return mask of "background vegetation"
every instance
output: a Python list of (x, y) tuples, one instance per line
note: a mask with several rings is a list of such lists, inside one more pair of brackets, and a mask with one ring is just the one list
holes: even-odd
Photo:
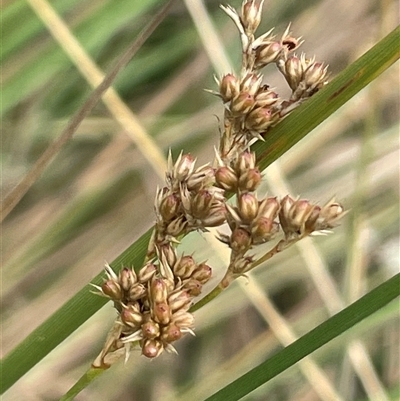
[[(248, 281), (240, 280), (220, 297), (196, 313), (196, 338), (186, 338), (177, 345), (179, 356), (165, 355), (151, 363), (135, 353), (127, 365), (118, 364), (85, 390), (76, 400), (187, 400), (202, 400), (278, 351), (297, 336), (301, 336), (397, 272), (399, 263), (398, 112), (398, 66), (392, 67), (265, 171), (265, 192), (282, 196), (288, 192), (324, 203), (334, 194), (352, 212), (331, 236), (305, 242), (256, 269)], [(105, 105), (100, 102), (46, 171), (7, 218), (2, 226), (2, 355), (6, 355), (103, 269), (104, 260), (112, 261), (152, 226), (155, 188), (163, 182), (147, 161), (153, 155), (139, 152), (127, 132), (130, 128), (117, 123)], [(207, 54), (193, 22), (206, 26), (200, 11), (190, 14), (187, 9), (197, 1), (176, 2), (171, 12), (115, 82), (115, 88), (165, 154), (170, 146), (175, 156), (182, 149), (197, 156), (200, 162), (208, 162), (218, 138), (218, 118), (222, 113), (222, 105), (202, 88), (214, 88), (212, 63), (216, 64), (217, 51)], [(32, 6), (20, 0), (3, 2), (2, 93), (2, 198), (21, 180), (91, 92), (89, 85), (34, 12)], [(312, 360), (291, 368), (247, 396), (247, 400), (301, 400), (332, 399), (315, 392), (313, 379), (321, 377), (346, 400), (386, 400), (399, 398), (399, 317), (397, 304), (391, 304), (311, 356)], [(302, 50), (328, 63), (334, 76), (396, 27), (397, 2), (369, 0), (358, 2), (317, 0), (307, 1), (266, 2), (262, 30), (276, 25), (278, 33), (292, 20), (294, 33), (306, 39)], [(159, 0), (145, 1), (51, 1), (100, 70), (107, 71), (164, 2)], [(76, 382), (100, 350), (115, 313), (110, 304), (106, 305), (5, 393), (4, 400), (57, 400)], [(206, 1), (207, 15), (211, 18), (235, 66), (239, 60), (239, 42), (234, 26), (218, 7), (220, 1)], [(208, 258), (216, 271), (215, 286), (224, 269), (224, 253), (210, 253), (204, 236), (192, 235), (185, 239), (183, 249), (194, 251), (199, 260)], [(284, 93), (284, 80), (272, 70), (266, 81)], [(231, 4), (239, 8), (241, 1), (232, 0)]]

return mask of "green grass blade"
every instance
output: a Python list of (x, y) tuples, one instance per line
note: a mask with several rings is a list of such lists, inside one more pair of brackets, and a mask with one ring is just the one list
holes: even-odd
[[(1, 386), (1, 394), (9, 388), (23, 375), (50, 352), (80, 326), (102, 307), (108, 300), (99, 296), (95, 295), (90, 292), (93, 288), (89, 284), (84, 287), (73, 297), (40, 326), (35, 330), (4, 358), (0, 367), (0, 371), (2, 375)], [(151, 231), (150, 230), (139, 239), (113, 262), (112, 266), (118, 270), (123, 266), (130, 265), (140, 266), (142, 262), (147, 249), (147, 245), (150, 238)], [(92, 280), (92, 283), (101, 284), (104, 274), (102, 272)]]
[(242, 376), (207, 399), (207, 401), (231, 401), (238, 400), (279, 374), (319, 348), (383, 307), (400, 295), (400, 273), (394, 276), (349, 306), (294, 342), (272, 357)]
[[(385, 70), (398, 59), (399, 55), (398, 43), (400, 38), (400, 28), (397, 28), (358, 60), (351, 65), (338, 76), (322, 91), (289, 116), (281, 123), (269, 132), (264, 143), (258, 143), (256, 147), (261, 167), (264, 168), (280, 156), (326, 118), (333, 113), (349, 99)], [(1, 366), (2, 371), (1, 394), (5, 391), (30, 369), (73, 332), (106, 303), (106, 300), (91, 294), (89, 285), (87, 285), (33, 332), (5, 357)], [(150, 237), (149, 230), (111, 264), (117, 271), (124, 265), (134, 265), (139, 268), (145, 256), (148, 241)], [(92, 282), (99, 284), (103, 275), (101, 272)]]

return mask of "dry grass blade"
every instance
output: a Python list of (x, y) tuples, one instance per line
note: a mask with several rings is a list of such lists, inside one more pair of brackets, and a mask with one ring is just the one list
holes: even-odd
[(57, 140), (52, 143), (45, 151), (37, 161), (30, 171), (5, 198), (1, 205), (0, 210), (1, 220), (2, 222), (13, 209), (36, 181), (58, 153), (74, 134), (82, 121), (90, 112), (110, 86), (117, 76), (124, 68), (141, 47), (146, 40), (150, 36), (165, 17), (174, 0), (170, 0), (166, 4), (154, 17), (150, 23), (144, 28), (137, 38), (123, 55), (112, 70), (105, 76), (103, 80), (92, 93), (75, 115), (72, 118)]
[[(27, 0), (34, 10), (46, 25), (51, 33), (90, 85), (94, 88), (104, 80), (104, 74), (96, 65), (74, 36), (68, 27), (46, 0)], [(167, 165), (166, 160), (161, 150), (153, 139), (148, 134), (138, 119), (122, 100), (114, 88), (110, 87), (102, 96), (103, 101), (114, 118), (128, 134), (143, 155), (159, 177), (163, 179)]]

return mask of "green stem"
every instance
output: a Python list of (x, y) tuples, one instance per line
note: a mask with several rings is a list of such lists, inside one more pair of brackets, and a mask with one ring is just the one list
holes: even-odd
[(222, 287), (221, 284), (217, 284), (219, 285), (212, 290), (212, 291), (199, 301), (191, 307), (189, 311), (192, 313), (196, 311), (208, 303), (219, 295), (225, 288)]
[(73, 400), (76, 396), (107, 369), (103, 368), (96, 368), (92, 367), (88, 369), (74, 385), (59, 401), (69, 401)]

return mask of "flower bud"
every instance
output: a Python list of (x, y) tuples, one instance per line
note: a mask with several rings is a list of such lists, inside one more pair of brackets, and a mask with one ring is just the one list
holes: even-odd
[(155, 321), (161, 324), (167, 324), (170, 322), (171, 316), (171, 310), (169, 306), (166, 302), (160, 302), (162, 303), (158, 303), (154, 304), (152, 311), (152, 314)]
[(215, 183), (215, 173), (213, 168), (209, 165), (205, 165), (200, 167), (193, 172), (189, 177), (187, 181), (187, 186), (188, 190), (193, 191), (197, 191), (202, 188), (207, 187)]
[(279, 218), (281, 226), (285, 234), (286, 239), (297, 239), (302, 237), (306, 234), (305, 229), (305, 224), (307, 220), (313, 212), (315, 206), (311, 204), (306, 200), (294, 200), (288, 196), (287, 196), (281, 200), (281, 208), (279, 214)]
[(111, 279), (106, 281), (105, 281), (101, 287), (101, 289), (104, 294), (105, 295), (114, 300), (121, 300), (122, 298), (122, 290), (120, 284), (115, 281)]
[(257, 219), (256, 219), (252, 225), (251, 232), (254, 245), (261, 244), (266, 242), (272, 239), (279, 229), (279, 224), (266, 217), (262, 217)]
[(276, 218), (278, 213), (280, 209), (280, 204), (278, 201), (276, 197), (269, 197), (264, 199), (259, 203), (258, 214), (257, 212), (257, 217), (265, 217), (270, 219), (273, 220)]
[(245, 172), (240, 176), (239, 181), (239, 187), (241, 191), (247, 191), (251, 192), (255, 191), (261, 182), (261, 178), (262, 178), (261, 174), (258, 168), (253, 168), (255, 169), (250, 169)]
[(233, 169), (230, 167), (223, 166), (223, 167), (218, 168), (215, 173), (215, 177), (217, 185), (227, 191), (231, 192), (235, 192), (237, 189), (238, 180), (236, 175)]
[(268, 90), (264, 90), (260, 92), (255, 96), (256, 106), (256, 107), (260, 107), (262, 108), (269, 107), (275, 104), (278, 100), (278, 94), (275, 92)]
[(192, 215), (196, 218), (201, 219), (207, 217), (209, 214), (211, 206), (213, 202), (213, 197), (209, 191), (205, 189), (201, 189), (195, 196), (192, 202), (191, 203), (191, 209)]
[(267, 42), (256, 47), (255, 52), (255, 68), (261, 68), (273, 62), (276, 62), (281, 54), (282, 49), (282, 45), (278, 42)]
[(181, 328), (183, 328), (192, 327), (194, 322), (194, 316), (190, 313), (186, 311), (182, 310), (180, 310), (175, 313), (174, 313), (172, 317), (171, 322)]
[(162, 342), (154, 339), (147, 339), (143, 341), (142, 350), (142, 354), (147, 357), (150, 358), (154, 358), (160, 355), (163, 350), (163, 347)]
[(322, 63), (313, 63), (308, 67), (304, 73), (303, 79), (307, 88), (307, 92), (310, 92), (311, 96), (313, 94), (325, 84), (325, 80), (327, 76), (327, 67)]
[(177, 194), (172, 193), (164, 198), (162, 201), (159, 209), (162, 217), (163, 217), (164, 221), (169, 221), (173, 219), (173, 218), (177, 216), (181, 203), (179, 198)]
[(243, 93), (247, 93), (252, 96), (254, 97), (256, 95), (260, 88), (262, 81), (262, 76), (254, 73), (247, 73), (243, 78), (240, 83), (240, 91)]
[(250, 248), (251, 244), (251, 237), (250, 235), (245, 229), (241, 228), (238, 228), (234, 229), (231, 235), (230, 244), (231, 249), (236, 252), (240, 253), (244, 253)]
[(249, 130), (258, 131), (264, 131), (273, 124), (272, 115), (272, 109), (265, 107), (258, 107), (253, 110), (246, 116), (245, 125)]
[(188, 178), (188, 177), (192, 172), (194, 168), (195, 163), (195, 159), (189, 154), (181, 154), (178, 158), (175, 164), (174, 169), (174, 175), (175, 179), (179, 181), (183, 181)]
[(253, 258), (250, 256), (246, 257), (240, 257), (235, 259), (231, 265), (231, 266), (233, 273), (242, 275), (243, 274), (250, 270), (253, 262)]
[(233, 114), (237, 116), (245, 115), (251, 111), (255, 105), (255, 103), (254, 96), (246, 92), (241, 92), (240, 94), (233, 98), (230, 105), (230, 109)]
[(129, 293), (129, 300), (131, 301), (135, 301), (145, 296), (147, 292), (145, 287), (144, 286), (144, 285), (137, 283), (130, 288)]
[(152, 320), (150, 320), (142, 324), (141, 328), (142, 328), (143, 337), (149, 339), (153, 339), (159, 336), (160, 334), (160, 325)]
[(189, 296), (195, 297), (201, 294), (202, 286), (202, 285), (200, 282), (200, 281), (190, 278), (184, 283), (183, 288), (191, 295)]
[(295, 91), (299, 85), (303, 75), (303, 65), (299, 58), (295, 56), (292, 56), (287, 59), (285, 63), (285, 77), (292, 91)]
[(179, 327), (175, 324), (169, 324), (168, 326), (163, 328), (161, 336), (161, 340), (165, 342), (170, 343), (176, 341), (182, 337), (182, 333)]
[(138, 275), (138, 279), (141, 284), (145, 283), (148, 281), (153, 277), (157, 270), (156, 266), (152, 263), (148, 263), (145, 265), (139, 270)]
[(226, 211), (225, 206), (224, 204), (214, 206), (206, 217), (201, 219), (203, 227), (216, 227), (222, 225), (226, 220)]
[(255, 195), (251, 193), (243, 193), (237, 197), (238, 212), (241, 218), (244, 223), (250, 223), (254, 219), (257, 214), (258, 208), (258, 201)]
[(175, 237), (182, 235), (184, 233), (187, 226), (187, 222), (185, 218), (181, 215), (180, 217), (173, 220), (167, 225), (166, 230), (165, 230), (167, 235), (168, 234)]
[(161, 303), (166, 302), (168, 294), (167, 291), (167, 285), (164, 280), (165, 279), (159, 278), (153, 278), (150, 285), (150, 298), (152, 303)]
[(212, 274), (212, 268), (208, 265), (205, 263), (200, 263), (190, 278), (198, 280), (201, 284), (204, 284), (211, 278)]
[(180, 309), (186, 309), (189, 305), (191, 302), (191, 297), (187, 291), (185, 290), (180, 290), (178, 291), (173, 293), (169, 295), (168, 299), (168, 303), (171, 309), (172, 313), (173, 313)]
[(123, 290), (128, 291), (129, 291), (130, 287), (135, 283), (137, 279), (136, 274), (133, 270), (125, 267), (120, 271), (119, 276), (119, 281)]
[(192, 256), (187, 255), (181, 257), (174, 266), (173, 270), (176, 276), (183, 278), (189, 278), (197, 266)]
[(177, 256), (175, 248), (169, 244), (164, 244), (159, 246), (160, 256), (161, 254), (161, 260), (165, 261), (169, 266), (173, 266), (176, 262), (177, 260)]
[(338, 225), (338, 220), (342, 218), (347, 212), (344, 211), (343, 206), (333, 201), (328, 202), (321, 210), (319, 217), (315, 223), (314, 230), (323, 230), (332, 228)]
[(124, 306), (121, 312), (121, 319), (127, 326), (135, 328), (140, 326), (141, 325), (143, 321), (143, 317), (140, 311), (137, 307), (137, 306), (129, 304), (128, 306)]
[(235, 168), (236, 172), (239, 176), (250, 169), (254, 169), (256, 166), (256, 157), (254, 152), (247, 151), (243, 151), (245, 152), (240, 153), (236, 162)]
[(240, 91), (239, 86), (239, 82), (235, 75), (230, 73), (223, 76), (220, 82), (220, 89), (219, 87), (221, 98), (222, 98), (224, 103), (231, 101), (234, 97), (238, 95)]
[(241, 21), (246, 33), (249, 35), (253, 35), (260, 23), (261, 19), (262, 8), (264, 0), (259, 1), (251, 0), (245, 0), (242, 5), (242, 12)]

